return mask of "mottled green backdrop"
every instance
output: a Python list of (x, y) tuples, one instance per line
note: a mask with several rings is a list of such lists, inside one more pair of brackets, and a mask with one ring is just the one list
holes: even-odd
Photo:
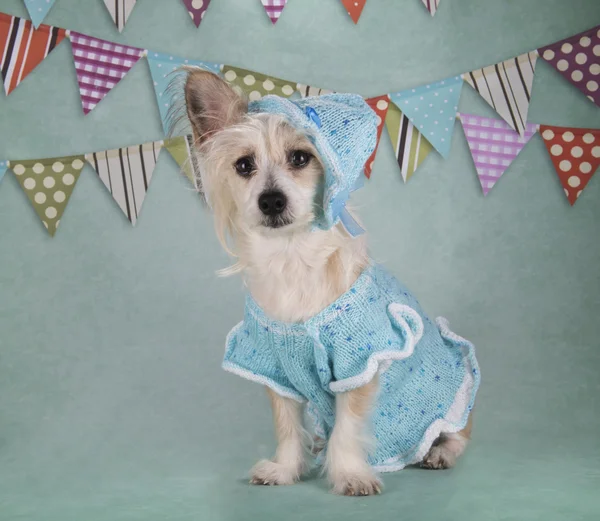
[[(242, 317), (242, 287), (239, 279), (218, 279), (214, 272), (228, 263), (212, 233), (210, 218), (166, 152), (159, 162), (136, 230), (132, 228), (92, 170), (84, 169), (56, 236), (51, 240), (11, 173), (0, 184), (0, 521), (321, 520), (597, 520), (600, 515), (600, 174), (592, 180), (574, 208), (570, 207), (538, 135), (484, 201), (462, 131), (457, 127), (449, 160), (432, 154), (405, 187), (384, 134), (371, 181), (356, 197), (370, 233), (372, 252), (412, 288), (431, 315), (446, 315), (454, 329), (476, 343), (483, 376), (471, 449), (455, 470), (435, 473), (412, 469), (385, 477), (386, 493), (379, 498), (353, 499), (331, 496), (323, 479), (312, 479), (290, 488), (251, 488), (244, 477), (257, 458), (269, 456), (274, 447), (268, 403), (261, 388), (219, 370), (225, 334)], [(369, 95), (412, 87), (504, 59), (600, 24), (599, 0), (443, 0), (434, 20), (417, 0), (369, 0), (357, 27), (348, 19), (338, 0), (290, 0), (278, 24), (273, 28), (257, 0), (214, 0), (197, 31), (179, 0), (140, 0), (123, 35), (119, 35), (100, 0), (58, 0), (46, 21), (104, 38), (199, 59), (229, 63), (310, 84)], [(83, 118), (68, 41), (60, 46), (8, 99), (0, 94), (0, 159), (61, 156), (161, 139), (161, 127), (147, 65), (143, 62), (87, 117)], [(553, 70), (539, 61), (529, 120), (561, 125), (600, 127), (600, 111)], [(490, 108), (466, 85), (459, 109), (494, 116)], [(25, 16), (22, 0), (0, 0), (1, 11)]]

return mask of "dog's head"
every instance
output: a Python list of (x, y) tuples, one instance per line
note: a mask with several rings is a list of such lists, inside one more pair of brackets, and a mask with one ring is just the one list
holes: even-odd
[(324, 165), (315, 147), (306, 135), (296, 129), (281, 116), (261, 113), (249, 113), (247, 103), (228, 84), (212, 73), (196, 70), (189, 73), (185, 88), (186, 105), (199, 155), (202, 189), (214, 213), (219, 238), (225, 243), (228, 232), (254, 232), (279, 235), (292, 234), (308, 230), (314, 219), (315, 201), (323, 183)]

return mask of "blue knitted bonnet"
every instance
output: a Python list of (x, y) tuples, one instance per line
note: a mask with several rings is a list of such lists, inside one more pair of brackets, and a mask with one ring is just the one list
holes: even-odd
[(318, 210), (314, 224), (319, 229), (328, 230), (341, 220), (351, 234), (356, 235), (362, 231), (345, 210), (345, 205), (352, 191), (362, 185), (364, 166), (376, 147), (377, 133), (377, 116), (360, 95), (346, 94), (330, 94), (293, 101), (276, 96), (267, 96), (249, 104), (249, 113), (269, 113), (281, 115), (295, 128), (305, 133), (317, 149), (325, 168), (323, 199), (316, 202)]

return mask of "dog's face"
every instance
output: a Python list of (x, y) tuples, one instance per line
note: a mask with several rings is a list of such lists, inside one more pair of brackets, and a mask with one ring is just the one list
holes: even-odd
[(190, 73), (186, 86), (187, 109), (198, 147), (202, 176), (202, 187), (215, 213), (217, 227), (271, 234), (290, 234), (306, 230), (313, 222), (317, 193), (322, 189), (323, 167), (316, 150), (309, 139), (278, 116), (265, 114), (247, 114), (247, 104), (221, 79), (209, 73), (198, 71)]

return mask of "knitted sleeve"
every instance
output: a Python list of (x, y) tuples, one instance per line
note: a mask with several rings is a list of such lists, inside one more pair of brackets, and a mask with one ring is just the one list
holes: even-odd
[(225, 356), (222, 365), (223, 369), (247, 379), (267, 386), (280, 395), (304, 402), (305, 400), (293, 387), (286, 375), (279, 361), (273, 352), (272, 346), (257, 330), (259, 326), (254, 323), (246, 324), (242, 321), (227, 336)]
[(361, 387), (371, 381), (377, 373), (387, 370), (393, 361), (404, 359), (412, 355), (413, 351), (423, 334), (423, 321), (418, 312), (406, 304), (393, 302), (389, 304), (379, 301), (367, 308), (361, 307), (360, 312), (352, 313), (352, 303), (349, 308), (343, 306), (334, 322), (320, 327), (318, 331), (314, 331), (312, 335), (316, 342), (315, 351), (328, 360), (327, 382), (330, 392), (343, 392)]

